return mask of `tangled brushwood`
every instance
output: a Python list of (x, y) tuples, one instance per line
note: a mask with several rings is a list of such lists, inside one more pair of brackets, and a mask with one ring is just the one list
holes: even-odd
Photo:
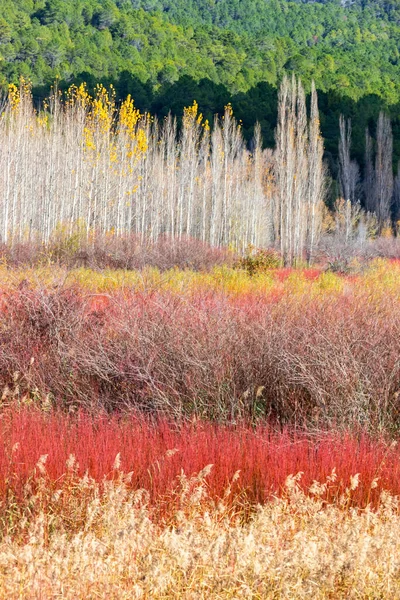
[(314, 270), (297, 271), (279, 270), (251, 275), (242, 270), (217, 267), (207, 273), (150, 270), (139, 273), (112, 272), (100, 273), (82, 269), (67, 271), (54, 269), (12, 272), (3, 269), (4, 285), (1, 298), (0, 347), (0, 384), (3, 390), (3, 403), (15, 399), (45, 399), (59, 407), (143, 411), (150, 415), (163, 414), (175, 418), (196, 416), (226, 421), (267, 419), (280, 424), (326, 427), (360, 426), (371, 431), (398, 430), (400, 375), (398, 356), (400, 352), (398, 285), (400, 276), (398, 264), (378, 261), (364, 275), (346, 277)]

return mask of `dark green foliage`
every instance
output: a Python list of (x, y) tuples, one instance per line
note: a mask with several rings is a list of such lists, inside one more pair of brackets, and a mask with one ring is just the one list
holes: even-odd
[(30, 77), (35, 85), (50, 84), (56, 76), (67, 81), (76, 80), (84, 71), (96, 79), (117, 78), (124, 72), (151, 86), (153, 92), (188, 75), (197, 81), (207, 78), (228, 88), (231, 93), (246, 92), (263, 80), (276, 86), (284, 72), (295, 72), (308, 87), (313, 78), (319, 91), (338, 90), (340, 95), (356, 99), (373, 93), (390, 103), (396, 103), (400, 98), (400, 27), (400, 3), (356, 2), (347, 7), (335, 0), (324, 2), (290, 2), (280, 0), (0, 0), (0, 75), (3, 83), (18, 79), (20, 74)]

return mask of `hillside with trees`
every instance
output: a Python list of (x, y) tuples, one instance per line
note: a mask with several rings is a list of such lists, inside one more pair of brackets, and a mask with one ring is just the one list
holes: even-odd
[(124, 71), (155, 91), (161, 87), (175, 83), (184, 76), (190, 76), (196, 81), (206, 78), (217, 84), (223, 84), (231, 93), (246, 92), (263, 80), (276, 87), (284, 73), (294, 73), (300, 77), (309, 91), (312, 79), (320, 91), (340, 90), (341, 95), (357, 100), (368, 94), (375, 94), (389, 103), (396, 103), (400, 97), (399, 43), (400, 39), (400, 8), (397, 3), (371, 2), (340, 3), (335, 1), (306, 3), (281, 0), (225, 0), (221, 2), (172, 0), (11, 0), (0, 0), (0, 74), (2, 83), (15, 81), (22, 75), (31, 79), (34, 85), (50, 85), (56, 77), (71, 82), (84, 74), (92, 76), (96, 81), (112, 78), (117, 80)]

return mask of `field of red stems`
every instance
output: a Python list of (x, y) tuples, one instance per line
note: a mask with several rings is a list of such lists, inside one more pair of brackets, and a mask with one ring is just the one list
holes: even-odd
[[(201, 421), (183, 422), (178, 425), (162, 420), (150, 422), (141, 416), (109, 416), (67, 415), (57, 412), (44, 413), (37, 410), (24, 409), (19, 411), (5, 410), (0, 421), (0, 502), (2, 518), (13, 505), (24, 506), (44, 483), (49, 493), (48, 503), (56, 490), (63, 490), (69, 503), (74, 485), (85, 475), (99, 482), (118, 479), (121, 473), (130, 473), (129, 484), (134, 490), (146, 489), (149, 506), (157, 510), (156, 517), (169, 518), (179, 509), (182, 498), (182, 473), (188, 479), (209, 465), (213, 465), (206, 479), (208, 498), (214, 501), (223, 500), (242, 512), (285, 493), (285, 481), (289, 475), (303, 472), (298, 484), (307, 492), (315, 481), (328, 484), (318, 492), (322, 500), (341, 504), (345, 507), (377, 505), (383, 489), (395, 494), (400, 494), (400, 450), (397, 444), (371, 438), (364, 434), (337, 433), (313, 435), (287, 429), (277, 432), (267, 426), (225, 425)], [(354, 477), (358, 473), (358, 485), (354, 485)]]
[(35, 280), (35, 271), (27, 272), (17, 285), (5, 285), (1, 297), (0, 344), (0, 383), (3, 405), (20, 402), (75, 410), (81, 408), (93, 412), (130, 410), (177, 419), (192, 416), (225, 422), (266, 420), (276, 426), (310, 426), (318, 429), (360, 427), (373, 432), (398, 429), (400, 405), (400, 266), (394, 263), (380, 263), (365, 274), (355, 277), (343, 277), (315, 270), (297, 271), (279, 270), (255, 277), (227, 268), (201, 273), (174, 270), (165, 276), (156, 271), (146, 280), (144, 274), (102, 293), (93, 291), (94, 282), (101, 279), (100, 288), (104, 283), (105, 274), (87, 270), (79, 271), (80, 282), (55, 283)]

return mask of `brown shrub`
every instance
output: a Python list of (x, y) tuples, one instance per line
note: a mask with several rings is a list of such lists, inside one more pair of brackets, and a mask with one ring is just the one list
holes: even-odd
[(225, 265), (233, 265), (236, 258), (233, 252), (226, 249), (213, 247), (195, 238), (185, 237), (180, 239), (167, 236), (161, 236), (155, 241), (144, 240), (134, 235), (125, 235), (117, 236), (96, 234), (89, 241), (77, 235), (55, 237), (46, 245), (37, 241), (8, 245), (0, 244), (0, 257), (9, 267), (18, 267), (24, 265), (33, 266), (45, 263), (52, 263), (62, 265), (68, 268), (83, 266), (95, 269), (122, 269), (137, 270), (146, 267), (154, 267), (164, 270), (173, 268), (188, 269), (196, 271), (207, 271), (216, 266)]
[(335, 295), (311, 299), (305, 295), (285, 296), (279, 300), (249, 296), (239, 301), (215, 292), (181, 296), (163, 292), (129, 293), (98, 297), (86, 296), (78, 289), (31, 290), (28, 286), (4, 297), (0, 333), (0, 386), (6, 391), (2, 398), (51, 399), (59, 404), (112, 409), (132, 408), (181, 416), (195, 413), (205, 417), (227, 419), (267, 417), (281, 423), (335, 425), (361, 424), (368, 428), (397, 427), (400, 384), (400, 318), (398, 301), (391, 295), (375, 298), (359, 292), (354, 296)]

